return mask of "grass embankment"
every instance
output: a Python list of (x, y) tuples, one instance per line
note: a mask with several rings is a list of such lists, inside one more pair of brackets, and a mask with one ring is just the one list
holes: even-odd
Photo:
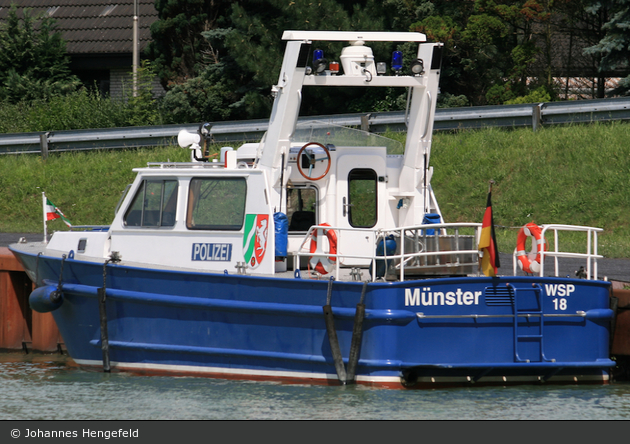
[[(42, 190), (46, 192), (46, 196), (59, 208), (74, 225), (108, 225), (114, 217), (114, 211), (124, 189), (136, 177), (133, 168), (146, 166), (147, 162), (170, 161), (190, 161), (190, 151), (177, 147), (165, 147), (148, 149), (70, 152), (51, 154), (45, 162), (39, 155), (0, 155), (0, 232), (43, 232)], [(47, 223), (49, 232), (67, 229), (61, 220), (57, 219)]]
[[(495, 180), (492, 197), (494, 215), (500, 252), (511, 253), (515, 246), (518, 229), (527, 222), (584, 225), (600, 227), (606, 229), (599, 237), (599, 253), (605, 256), (630, 258), (630, 142), (630, 123), (613, 123), (545, 128), (535, 133), (531, 129), (463, 131), (453, 134), (437, 133), (434, 137), (431, 162), (435, 170), (432, 182), (442, 212), (447, 222), (466, 221), (481, 222), (485, 209), (489, 180)], [(74, 224), (109, 224), (123, 188), (135, 178), (131, 169), (153, 161), (188, 161), (190, 151), (174, 147), (152, 149), (52, 154), (46, 162), (36, 155), (0, 156), (0, 232), (39, 232), (43, 231), (41, 193), (45, 191), (50, 200), (56, 204)], [(49, 221), (49, 231), (66, 229), (61, 220)]]
[[(600, 124), (545, 128), (535, 133), (528, 129), (509, 131), (494, 129), (449, 135), (438, 135), (434, 141), (431, 163), (436, 167), (432, 183), (443, 214), (449, 222), (470, 220), (480, 222), (485, 209), (489, 180), (495, 180), (492, 195), (493, 212), (500, 252), (511, 253), (515, 246), (518, 229), (526, 223), (533, 221), (539, 224), (568, 224), (600, 227), (606, 230), (598, 236), (599, 253), (605, 256), (630, 258), (630, 124), (616, 122), (611, 124)], [(586, 236), (566, 234), (560, 237), (561, 248), (565, 241), (579, 240), (581, 249), (571, 251), (586, 252)]]

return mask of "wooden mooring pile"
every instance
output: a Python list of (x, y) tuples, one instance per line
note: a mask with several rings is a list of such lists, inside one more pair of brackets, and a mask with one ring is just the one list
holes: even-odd
[(29, 305), (29, 296), (34, 286), (19, 262), (7, 247), (0, 247), (0, 350), (7, 351), (20, 351), (29, 352), (33, 351), (49, 353), (60, 353), (64, 351), (63, 341), (51, 313), (39, 313), (32, 310)]

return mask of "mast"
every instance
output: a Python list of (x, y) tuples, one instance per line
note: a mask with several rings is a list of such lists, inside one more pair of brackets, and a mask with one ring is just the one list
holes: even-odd
[(280, 202), (281, 190), (284, 184), (280, 183), (284, 166), (280, 160), (288, 158), (288, 153), (290, 145), (290, 140), (297, 122), (301, 101), (301, 91), (306, 69), (310, 47), (310, 41), (305, 40), (288, 41), (278, 83), (272, 87), (272, 92), (275, 96), (273, 107), (271, 112), (270, 121), (261, 156), (258, 162), (258, 167), (268, 171), (272, 194), (271, 199), (271, 206), (281, 210), (283, 204)]
[[(283, 206), (280, 201), (282, 182), (283, 159), (287, 160), (292, 136), (298, 120), (303, 85), (324, 86), (345, 86), (406, 87), (412, 89), (412, 98), (409, 111), (409, 124), (404, 163), (399, 189), (400, 197), (415, 198), (419, 192), (426, 199), (414, 199), (413, 209), (406, 218), (412, 218), (416, 211), (424, 212), (428, 205), (428, 167), (441, 60), (442, 43), (426, 43), (426, 35), (419, 33), (332, 31), (285, 31), (282, 38), (288, 41), (278, 83), (272, 87), (272, 93), (275, 97), (267, 133), (257, 167), (268, 171), (272, 197), (271, 206), (280, 210)], [(423, 70), (407, 75), (377, 75), (373, 62), (366, 68), (365, 60), (372, 56), (371, 48), (362, 46), (367, 42), (415, 42), (419, 44), (417, 59), (422, 63)], [(344, 65), (344, 74), (335, 76), (306, 74), (312, 41), (345, 41), (351, 44), (343, 50), (341, 58)]]
[(435, 112), (437, 97), (443, 45), (439, 43), (419, 44), (418, 59), (423, 61), (424, 67), (423, 79), (424, 88), (416, 87), (412, 88), (412, 96), (408, 119), (409, 123), (406, 142), (403, 168), (400, 175), (399, 191), (402, 196), (413, 197), (419, 191), (424, 199), (416, 200), (408, 207), (406, 216), (401, 217), (400, 225), (411, 224), (429, 210), (431, 170), (429, 166)]

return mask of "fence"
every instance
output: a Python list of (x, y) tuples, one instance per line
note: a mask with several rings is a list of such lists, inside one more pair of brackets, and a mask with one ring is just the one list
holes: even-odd
[[(532, 127), (534, 131), (543, 125), (598, 122), (630, 119), (630, 98), (553, 102), (547, 103), (437, 109), (435, 117), (434, 129), (438, 131), (492, 127)], [(0, 135), (0, 154), (41, 153), (44, 157), (49, 152), (77, 150), (109, 149), (157, 146), (175, 144), (179, 130), (197, 131), (199, 124), (135, 127), (7, 134)], [(405, 130), (405, 112), (391, 112), (307, 117), (303, 120), (314, 120), (344, 126), (353, 126), (376, 132)], [(227, 143), (251, 141), (258, 141), (267, 129), (268, 119), (261, 120), (218, 122), (213, 125), (212, 132), (216, 143)]]

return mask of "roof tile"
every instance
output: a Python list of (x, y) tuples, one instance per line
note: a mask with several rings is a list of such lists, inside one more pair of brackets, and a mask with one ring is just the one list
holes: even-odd
[[(33, 15), (46, 12), (55, 20), (56, 26), (55, 30), (61, 33), (67, 44), (67, 50), (70, 55), (93, 54), (132, 53), (134, 0), (118, 0), (114, 2), (102, 0), (0, 0), (0, 22), (6, 18), (11, 4), (15, 3), (19, 10), (23, 8), (30, 8)], [(138, 0), (139, 16), (138, 22), (139, 28), (139, 45), (141, 51), (151, 39), (150, 25), (158, 19), (157, 12), (154, 7), (154, 0)]]

